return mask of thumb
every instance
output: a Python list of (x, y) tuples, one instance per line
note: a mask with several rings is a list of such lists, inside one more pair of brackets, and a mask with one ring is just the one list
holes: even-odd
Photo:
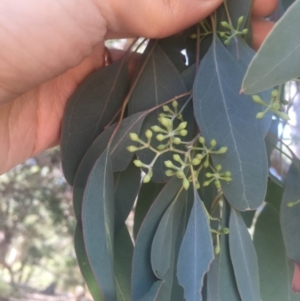
[(106, 19), (109, 33), (113, 35), (134, 36), (140, 36), (150, 38), (160, 38), (165, 37), (180, 31), (196, 23), (211, 14), (224, 0), (142, 0), (129, 0), (125, 1), (115, 0), (110, 0), (108, 6), (111, 7), (101, 10), (107, 13), (103, 16)]

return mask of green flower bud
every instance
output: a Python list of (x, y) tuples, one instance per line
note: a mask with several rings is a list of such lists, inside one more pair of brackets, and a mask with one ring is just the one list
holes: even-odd
[(278, 94), (278, 90), (276, 89), (274, 89), (271, 93), (271, 97), (273, 98), (277, 98)]
[(220, 244), (219, 243), (215, 246), (214, 253), (215, 251), (215, 255), (218, 255), (220, 252)]
[(203, 186), (208, 186), (209, 185), (211, 181), (205, 181), (203, 184)]
[(185, 129), (187, 125), (187, 124), (186, 120), (185, 122), (181, 122), (177, 128), (176, 131), (179, 131)]
[(157, 150), (161, 151), (166, 149), (168, 146), (167, 144), (161, 144), (157, 146)]
[(171, 110), (170, 109), (167, 105), (165, 105), (161, 108), (163, 108), (163, 111), (167, 112)]
[(189, 37), (193, 39), (196, 39), (197, 35), (195, 34), (191, 34)]
[(200, 189), (201, 187), (199, 182), (197, 180), (196, 185), (196, 189)]
[(224, 38), (226, 36), (225, 32), (221, 32), (219, 33), (220, 37)]
[(168, 129), (170, 129), (170, 128), (172, 125), (172, 121), (169, 119), (165, 117), (163, 117), (159, 119), (160, 123)]
[(261, 98), (259, 95), (252, 95), (252, 100), (257, 103), (263, 105), (265, 105), (265, 103)]
[(223, 234), (229, 234), (230, 231), (229, 228), (225, 227), (222, 229)]
[(217, 167), (215, 167), (217, 171), (219, 171), (223, 168), (222, 167), (219, 163), (218, 165), (215, 166)]
[(217, 189), (220, 189), (221, 188), (221, 184), (219, 180), (216, 180), (214, 183)]
[(212, 173), (208, 172), (204, 175), (209, 178), (214, 176)]
[(165, 172), (166, 176), (170, 177), (174, 175), (175, 174), (174, 171), (170, 170), (166, 170)]
[(244, 29), (243, 29), (241, 33), (242, 35), (246, 35), (248, 33), (248, 29), (246, 28)]
[(137, 152), (135, 151), (139, 150), (139, 148), (135, 146), (131, 145), (127, 147), (127, 150), (130, 152)]
[(177, 114), (176, 117), (177, 119), (182, 120), (182, 114)]
[(241, 26), (244, 20), (244, 16), (240, 16), (238, 19), (237, 24), (238, 27)]
[(265, 114), (265, 112), (260, 112), (256, 114), (256, 118), (259, 119), (263, 118)]
[(278, 115), (281, 119), (288, 121), (290, 119), (288, 115), (289, 114), (287, 114), (284, 112), (275, 112), (277, 116)]
[(201, 160), (197, 158), (193, 158), (192, 161), (192, 165), (199, 165), (201, 162)]
[(215, 139), (212, 139), (210, 142), (211, 147), (217, 146), (216, 145), (217, 143)]
[(288, 105), (289, 103), (289, 101), (287, 100), (281, 100), (281, 104), (284, 105)]
[(134, 160), (134, 162), (133, 162), (136, 167), (141, 167), (145, 165), (141, 162), (143, 161), (138, 160)]
[(202, 136), (199, 137), (199, 142), (204, 145), (205, 143), (205, 138)]
[(227, 177), (231, 177), (231, 172), (229, 171), (227, 171), (223, 174)]
[(176, 109), (178, 106), (178, 102), (175, 100), (173, 100), (172, 103), (173, 108)]
[(145, 133), (145, 136), (149, 139), (151, 139), (153, 135), (152, 131), (148, 129)]
[(201, 154), (196, 154), (196, 158), (200, 160), (201, 160), (205, 157)]
[(185, 178), (184, 172), (181, 170), (180, 170), (176, 172), (176, 176), (179, 178)]
[(181, 162), (181, 158), (178, 154), (174, 154), (173, 157), (174, 160), (178, 162)]
[(138, 141), (139, 139), (138, 135), (135, 133), (130, 133), (129, 135), (131, 140), (134, 141)]
[(229, 147), (222, 147), (216, 152), (219, 154), (223, 154), (227, 152), (228, 148)]
[(227, 21), (223, 21), (220, 23), (222, 27), (230, 29), (232, 29), (232, 28)]
[(173, 143), (177, 145), (179, 145), (181, 143), (181, 139), (179, 137), (175, 137), (173, 140)]
[(165, 166), (169, 168), (173, 168), (174, 167), (174, 163), (173, 165), (172, 161), (168, 160), (166, 161), (164, 161)]
[(230, 39), (229, 38), (225, 40), (224, 43), (227, 47), (230, 43)]
[(203, 165), (206, 169), (207, 168), (209, 167), (209, 163), (208, 156)]
[(190, 184), (187, 178), (185, 176), (183, 179), (183, 188), (186, 190), (188, 190)]
[(153, 125), (155, 126), (151, 126), (151, 129), (155, 132), (166, 132), (166, 131), (157, 125)]
[(147, 183), (150, 182), (151, 178), (152, 177), (148, 174), (146, 174), (143, 179), (143, 183)]
[(188, 131), (184, 129), (182, 130), (178, 133), (182, 136), (186, 136), (188, 133)]
[(161, 134), (158, 134), (156, 137), (156, 138), (158, 141), (162, 141), (162, 140), (166, 139), (166, 136)]

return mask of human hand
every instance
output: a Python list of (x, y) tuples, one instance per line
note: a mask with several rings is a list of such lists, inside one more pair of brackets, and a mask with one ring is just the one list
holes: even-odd
[[(62, 117), (67, 100), (84, 78), (103, 64), (103, 42), (105, 38), (141, 36), (152, 38), (160, 38), (179, 31), (191, 25), (204, 18), (211, 13), (221, 4), (223, 0), (150, 0), (146, 1), (128, 0), (124, 1), (114, 0), (106, 1), (96, 0), (92, 1), (48, 0), (42, 1), (26, 0), (17, 0), (12, 2), (8, 0), (2, 0), (0, 6), (1, 11), (0, 22), (0, 39), (2, 43), (0, 67), (0, 174), (28, 158), (52, 146), (58, 144)], [(277, 4), (277, 0), (255, 0), (253, 8), (253, 17), (260, 17), (271, 13)], [(270, 29), (272, 24), (257, 19), (253, 24), (254, 32), (254, 47), (258, 47)]]

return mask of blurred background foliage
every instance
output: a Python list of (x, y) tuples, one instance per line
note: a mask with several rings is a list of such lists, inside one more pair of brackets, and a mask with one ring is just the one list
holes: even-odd
[(6, 283), (34, 288), (38, 291), (43, 291), (48, 287), (48, 293), (54, 292), (56, 288), (62, 291), (69, 291), (84, 283), (78, 269), (73, 244), (73, 237), (75, 221), (72, 205), (72, 191), (65, 181), (61, 171), (59, 148), (54, 148), (24, 162), (0, 177), (0, 280), (0, 296), (7, 295), (11, 292)]

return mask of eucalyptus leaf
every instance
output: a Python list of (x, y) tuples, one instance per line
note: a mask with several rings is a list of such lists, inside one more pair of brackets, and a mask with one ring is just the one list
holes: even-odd
[(89, 176), (84, 193), (82, 208), (82, 222), (85, 246), (86, 252), (94, 274), (105, 301), (117, 301), (113, 259), (114, 215), (114, 187), (112, 167), (109, 156), (109, 149), (107, 148), (97, 160)]
[(141, 225), (149, 209), (156, 198), (157, 196), (165, 185), (166, 184), (162, 184), (151, 182), (142, 185), (138, 195), (137, 203), (135, 208), (134, 221), (134, 238), (136, 238), (139, 231)]
[(128, 106), (128, 111), (130, 115), (139, 112), (147, 110), (152, 108), (183, 93), (188, 92), (184, 82), (176, 68), (165, 53), (157, 43), (150, 54), (147, 62), (140, 77), (139, 78), (130, 98)]
[(254, 246), (247, 228), (239, 212), (233, 208), (231, 210), (229, 226), (230, 231), (229, 234), (229, 242), (230, 254), (239, 293), (243, 301), (257, 301), (261, 300), (260, 296), (259, 277), (258, 265), (256, 252)]
[(300, 238), (300, 195), (300, 160), (295, 160), (295, 162), (290, 166), (285, 183), (280, 210), (280, 219), (282, 232), (287, 255), (288, 258), (300, 264)]
[(154, 283), (149, 291), (149, 292), (146, 293), (142, 299), (139, 300), (142, 301), (157, 301), (158, 295), (159, 297), (159, 292), (160, 292), (162, 287), (164, 283), (163, 281), (159, 280)]
[[(73, 204), (76, 218), (79, 222), (81, 218), (82, 199), (88, 176), (93, 166), (107, 145), (111, 137), (116, 125), (113, 125), (99, 135), (88, 150), (82, 160), (77, 171), (74, 182), (73, 195)], [(125, 170), (129, 164), (134, 154), (130, 152), (125, 148), (130, 145), (134, 145), (134, 142), (130, 140), (129, 133), (132, 132), (139, 134), (143, 122), (148, 112), (140, 112), (124, 119), (121, 124), (112, 142), (110, 149), (110, 153), (112, 164), (113, 172)]]
[[(213, 261), (210, 267), (209, 271), (207, 275), (207, 301), (241, 301), (241, 299), (238, 291), (234, 273), (229, 250), (229, 236), (221, 233), (220, 244), (220, 252)], [(223, 202), (222, 228), (229, 227), (229, 220), (230, 208), (226, 201)]]
[(280, 301), (284, 300), (293, 301), (300, 301), (300, 296), (295, 294), (292, 290), (291, 285), (293, 274), (293, 264), (286, 256), (284, 244), (280, 226), (279, 213), (271, 204), (266, 204), (263, 210), (260, 214), (257, 220), (254, 235), (254, 243), (258, 258), (258, 262), (260, 277), (261, 297), (263, 301)]
[(92, 296), (94, 300), (95, 301), (104, 301), (100, 290), (93, 272), (88, 259), (85, 248), (83, 237), (82, 227), (81, 223), (77, 223), (75, 231), (74, 242), (76, 255), (80, 270), (83, 277)]
[(157, 279), (152, 270), (150, 258), (151, 254), (151, 246), (156, 230), (165, 211), (176, 196), (181, 186), (181, 180), (177, 178), (172, 178), (164, 187), (159, 194), (148, 212), (140, 228), (136, 241), (133, 259), (132, 274), (132, 301), (139, 301), (151, 288)]
[(201, 289), (203, 285), (203, 279), (209, 268), (210, 264), (214, 258), (214, 254), (209, 224), (205, 210), (205, 208), (196, 190), (194, 192), (194, 203), (189, 219), (186, 231), (182, 241), (179, 253), (177, 267), (177, 275), (179, 283), (184, 289), (184, 296), (186, 301), (202, 301)]
[(69, 184), (73, 184), (74, 178), (78, 167), (82, 158), (97, 136), (103, 131), (104, 127), (108, 124), (118, 111), (125, 97), (129, 87), (129, 76), (127, 66), (122, 59), (105, 68), (101, 68), (88, 77), (78, 88), (71, 97), (66, 107), (62, 126), (61, 143), (62, 165), (65, 177)]
[(286, 82), (300, 76), (300, 65), (299, 54), (300, 40), (299, 36), (300, 24), (300, 1), (297, 0), (289, 7), (285, 13), (275, 25), (263, 43), (249, 66), (246, 74), (243, 80), (242, 87), (243, 93), (250, 94), (256, 93)]
[(169, 207), (164, 214), (160, 222), (156, 232), (152, 243), (151, 252), (151, 260), (152, 268), (156, 276), (160, 279), (164, 279), (165, 275), (169, 269), (171, 264), (171, 259), (175, 254), (173, 255), (176, 242), (177, 234), (182, 213), (184, 204), (189, 192), (183, 189), (180, 193), (169, 206)]
[(117, 297), (117, 301), (131, 301), (131, 270), (133, 251), (133, 244), (129, 233), (125, 223), (122, 228), (118, 232), (118, 234), (115, 234), (114, 243), (114, 266), (116, 285)]
[[(230, 171), (232, 175), (232, 182), (221, 182), (223, 191), (227, 199), (231, 205), (240, 210), (256, 209), (263, 202), (266, 191), (268, 170), (268, 165), (264, 141), (264, 130), (262, 124), (255, 118), (256, 112), (256, 107), (250, 96), (239, 95), (240, 78), (242, 78), (244, 71), (244, 64), (239, 62), (222, 44), (219, 39), (215, 36), (211, 47), (202, 62), (195, 80), (193, 91), (194, 97), (194, 106), (195, 118), (202, 133), (208, 142), (214, 138), (217, 142), (216, 148), (223, 146), (228, 146), (228, 151), (222, 155), (212, 155), (214, 164), (221, 164), (224, 171)], [(240, 52), (244, 49), (240, 47)]]
[(273, 181), (269, 178), (268, 182), (268, 186), (265, 202), (271, 205), (276, 209), (274, 210), (280, 211), (280, 207), (283, 194), (283, 187), (279, 185), (275, 182)]
[(122, 229), (125, 222), (129, 214), (133, 207), (135, 201), (137, 197), (140, 186), (141, 173), (139, 168), (137, 168), (132, 162), (125, 171), (116, 173), (114, 174), (115, 196), (115, 233), (121, 229)]

